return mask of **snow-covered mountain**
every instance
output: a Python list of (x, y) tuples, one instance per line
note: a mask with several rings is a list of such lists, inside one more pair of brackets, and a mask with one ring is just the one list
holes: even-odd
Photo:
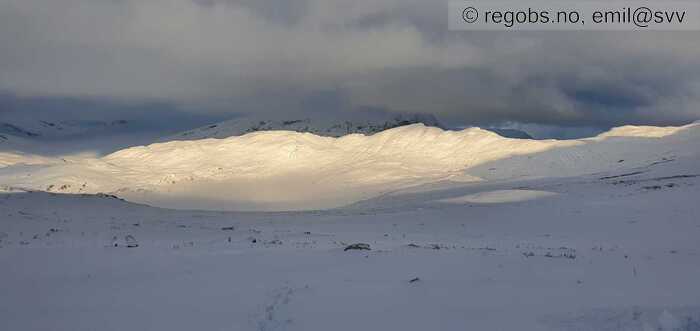
[[(493, 132), (504, 138), (523, 139), (536, 139), (533, 137), (525, 131), (518, 129), (498, 127), (492, 127), (484, 127), (483, 129)], [(462, 130), (472, 128), (481, 128), (476, 126), (458, 126), (452, 129), (455, 130)]]
[(9, 144), (13, 142), (16, 138), (17, 137), (7, 134), (0, 134), (0, 144)]
[(622, 127), (591, 139), (556, 141), (548, 141), (504, 138), (492, 132), (475, 128), (458, 131), (449, 131), (418, 124), (391, 129), (369, 136), (354, 134), (336, 138), (289, 131), (258, 132), (224, 139), (208, 139), (193, 141), (176, 141), (126, 149), (101, 158), (78, 158), (55, 160), (39, 167), (9, 167), (0, 171), (0, 184), (27, 189), (67, 193), (106, 193), (117, 194), (130, 200), (166, 207), (212, 209), (308, 209), (337, 207), (393, 191), (423, 184), (447, 181), (458, 182), (529, 177), (560, 177), (644, 167), (659, 162), (699, 157), (700, 125), (666, 128), (644, 127)]
[[(413, 124), (368, 136), (358, 134), (335, 138), (286, 131), (258, 132), (232, 138), (170, 142), (126, 149), (104, 157), (54, 157), (29, 163), (31, 155), (0, 156), (0, 228), (0, 261), (7, 267), (1, 273), (0, 319), (7, 330), (92, 330), (99, 327), (120, 330), (337, 330), (478, 330), (697, 330), (700, 323), (699, 253), (700, 223), (700, 123), (681, 127), (621, 127), (590, 139), (559, 141), (509, 139), (475, 128), (452, 132)], [(210, 209), (309, 209), (342, 206), (336, 209), (265, 213), (164, 209), (125, 201), (119, 198), (166, 207)], [(118, 195), (58, 193), (112, 192)]]
[[(58, 160), (55, 158), (41, 156), (33, 153), (39, 144), (34, 138), (35, 136), (25, 136), (27, 135), (17, 136), (6, 133), (0, 133), (0, 168), (5, 166), (19, 164), (25, 164), (29, 165), (36, 164), (49, 164)], [(14, 126), (12, 130), (13, 132), (15, 127)]]
[(503, 137), (509, 138), (520, 139), (534, 139), (531, 135), (526, 132), (522, 130), (506, 128), (487, 128), (485, 129), (496, 133)]
[(65, 121), (31, 120), (15, 120), (13, 121), (0, 121), (0, 135), (7, 136), (14, 136), (24, 138), (45, 138), (49, 139), (70, 137), (93, 134), (103, 134), (111, 132), (116, 132), (128, 129), (130, 124), (127, 120), (104, 121), (81, 121), (77, 120)]
[(291, 117), (284, 119), (270, 119), (252, 116), (238, 118), (198, 128), (164, 138), (162, 141), (181, 140), (196, 140), (210, 138), (216, 138), (221, 139), (261, 131), (290, 131), (306, 133), (312, 133), (319, 136), (336, 137), (357, 133), (369, 135), (397, 127), (420, 123), (428, 126), (443, 127), (435, 116), (427, 114), (392, 114), (378, 113), (380, 114), (341, 115), (332, 117), (319, 115), (312, 117)]
[(103, 155), (129, 147), (153, 143), (165, 134), (178, 131), (155, 127), (152, 123), (136, 120), (57, 120), (0, 119), (0, 153), (29, 154), (56, 156), (60, 155), (64, 156), (86, 153), (97, 155)]

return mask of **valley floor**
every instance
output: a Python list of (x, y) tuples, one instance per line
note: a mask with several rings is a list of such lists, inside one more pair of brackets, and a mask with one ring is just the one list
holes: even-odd
[[(0, 194), (0, 330), (515, 330), (700, 330), (700, 176), (670, 162), (634, 172), (601, 174), (576, 177), (433, 185), (383, 196), (338, 209), (324, 211), (259, 213), (166, 210), (134, 204), (106, 195), (68, 195), (15, 191)], [(372, 250), (344, 250), (347, 244), (368, 243)]]

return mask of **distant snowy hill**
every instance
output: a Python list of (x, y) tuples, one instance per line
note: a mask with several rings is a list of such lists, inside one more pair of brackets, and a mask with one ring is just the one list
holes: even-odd
[(162, 130), (152, 127), (149, 123), (137, 121), (117, 120), (102, 121), (96, 120), (63, 120), (59, 121), (37, 120), (0, 119), (0, 152), (4, 153), (49, 155), (72, 155), (84, 153), (104, 155), (129, 147), (153, 143), (167, 132), (178, 132), (174, 130)]
[(163, 207), (204, 209), (263, 210), (322, 209), (341, 206), (409, 187), (438, 182), (469, 182), (485, 180), (505, 180), (515, 178), (562, 177), (616, 171), (633, 171), (659, 163), (678, 162), (699, 158), (700, 124), (667, 128), (645, 127), (621, 127), (594, 138), (562, 141), (548, 140), (508, 139), (486, 130), (472, 128), (461, 131), (449, 131), (418, 124), (391, 129), (369, 136), (353, 134), (337, 138), (287, 131), (258, 132), (229, 138), (169, 142), (125, 149), (101, 158), (52, 159), (42, 165), (29, 167), (19, 165), (18, 156), (3, 162), (7, 167), (0, 169), (0, 185), (26, 189), (65, 193), (105, 193), (116, 194), (129, 200)]
[(498, 134), (499, 135), (503, 137), (509, 138), (520, 139), (534, 139), (531, 135), (524, 131), (516, 129), (498, 128), (486, 128), (486, 130), (488, 130)]
[(292, 117), (280, 120), (276, 120), (254, 117), (243, 117), (205, 126), (161, 139), (162, 141), (179, 140), (195, 140), (211, 138), (221, 139), (261, 131), (290, 131), (306, 133), (312, 133), (319, 136), (336, 137), (357, 133), (369, 135), (397, 127), (420, 123), (428, 126), (443, 127), (436, 117), (426, 114), (373, 114), (369, 115), (328, 117), (329, 116), (299, 117)]
[(14, 126), (4, 126), (5, 122), (0, 125), (0, 167), (23, 162), (31, 165), (35, 161), (42, 163), (46, 162), (46, 158), (31, 155), (31, 153), (34, 149), (35, 143), (32, 138), (37, 136), (24, 134), (23, 133), (22, 129)]
[(536, 139), (528, 133), (524, 131), (519, 129), (499, 127), (487, 127), (465, 126), (457, 126), (452, 130), (461, 130), (475, 128), (483, 129), (497, 134), (502, 137), (506, 138), (521, 139)]
[(5, 136), (13, 136), (30, 139), (33, 138), (61, 138), (100, 133), (115, 132), (127, 129), (130, 123), (126, 120), (106, 121), (56, 121), (34, 120), (17, 120), (13, 121), (0, 122), (0, 135)]
[(4, 143), (8, 143), (14, 140), (15, 137), (10, 135), (4, 134), (0, 134), (0, 144)]
[(37, 143), (30, 138), (16, 136), (6, 133), (0, 133), (0, 168), (11, 165), (23, 164), (27, 165), (38, 164), (46, 165), (61, 161), (59, 159), (37, 155), (30, 153), (34, 150)]

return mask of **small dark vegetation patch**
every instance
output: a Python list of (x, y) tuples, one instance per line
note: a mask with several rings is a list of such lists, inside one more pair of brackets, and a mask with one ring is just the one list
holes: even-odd
[(345, 247), (344, 251), (355, 250), (371, 250), (371, 248), (369, 244), (361, 243), (355, 243), (357, 244), (352, 244)]

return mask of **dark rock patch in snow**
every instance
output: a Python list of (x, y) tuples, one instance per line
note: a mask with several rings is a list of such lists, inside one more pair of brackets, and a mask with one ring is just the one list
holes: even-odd
[(355, 250), (371, 250), (371, 248), (369, 244), (361, 243), (355, 243), (357, 244), (352, 244), (345, 247), (344, 251)]

